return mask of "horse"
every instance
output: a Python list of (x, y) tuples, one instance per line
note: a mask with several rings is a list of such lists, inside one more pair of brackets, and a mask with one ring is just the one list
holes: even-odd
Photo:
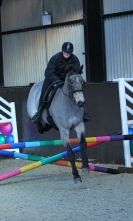
[[(55, 124), (59, 131), (61, 140), (63, 141), (63, 144), (67, 151), (68, 155), (72, 168), (72, 172), (75, 183), (82, 182), (81, 176), (79, 174), (75, 164), (75, 155), (72, 150), (70, 142), (70, 135), (71, 129), (75, 131), (80, 144), (82, 163), (82, 172), (85, 174), (89, 173), (88, 162), (87, 149), (87, 145), (85, 137), (85, 125), (83, 120), (84, 112), (84, 107), (85, 99), (83, 91), (83, 85), (84, 81), (82, 75), (81, 76), (82, 70), (79, 74), (74, 70), (72, 70), (67, 73), (63, 86), (58, 88), (53, 98), (49, 108), (49, 112)], [(27, 101), (27, 111), (30, 118), (31, 119), (37, 111), (43, 81), (38, 81), (40, 82), (35, 83), (30, 90)], [(47, 111), (44, 109), (42, 113), (42, 124), (49, 123), (47, 119)]]

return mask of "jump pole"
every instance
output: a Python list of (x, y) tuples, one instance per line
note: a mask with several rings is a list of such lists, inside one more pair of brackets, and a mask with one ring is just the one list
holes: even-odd
[[(100, 172), (105, 173), (114, 174), (118, 174), (121, 172), (117, 169), (109, 168), (101, 166), (91, 163), (89, 163), (88, 166), (89, 170), (92, 171)], [(56, 165), (62, 166), (71, 167), (71, 163), (69, 161), (63, 160), (59, 160), (54, 163)], [(78, 169), (82, 169), (82, 163), (80, 162), (76, 162), (76, 166)]]
[[(65, 158), (67, 155), (67, 151), (65, 151), (63, 152), (58, 154), (51, 157), (44, 159), (46, 158), (43, 158), (37, 162), (35, 163), (30, 164), (20, 168), (18, 168), (14, 170), (12, 170), (2, 174), (0, 174), (0, 181), (5, 180), (11, 177), (16, 176), (25, 172), (29, 172), (28, 171), (39, 167), (46, 164), (55, 162), (56, 161), (62, 158)], [(80, 147), (76, 147), (72, 149), (74, 153), (78, 152), (80, 151)], [(14, 155), (17, 158), (19, 158), (20, 154), (16, 154), (18, 153), (16, 151)], [(24, 155), (21, 154), (21, 158), (22, 156), (24, 160), (24, 157), (27, 158), (26, 155), (22, 154)], [(97, 144), (93, 143), (89, 145), (95, 146)], [(4, 150), (2, 150), (1, 150), (1, 154), (2, 152), (3, 151), (4, 154)], [(8, 157), (10, 153), (11, 152), (8, 152)]]
[[(14, 158), (24, 159), (24, 160), (41, 161), (43, 159), (45, 158), (41, 156), (27, 154), (23, 153), (18, 153), (14, 151), (12, 151), (0, 150), (0, 155), (3, 156)], [(90, 170), (90, 171), (94, 171), (113, 174), (117, 174), (120, 172), (116, 169), (108, 168), (96, 165), (92, 163), (89, 163), (88, 166)], [(62, 166), (71, 167), (71, 163), (69, 161), (63, 160), (59, 160), (53, 163), (60, 166)], [(82, 163), (80, 162), (76, 162), (76, 166), (79, 170), (80, 169), (82, 168)], [(96, 143), (95, 145), (97, 145)]]
[[(0, 145), (0, 149), (8, 149), (25, 148), (29, 148), (45, 146), (58, 146), (63, 145), (63, 141), (61, 140), (49, 140), (51, 141), (47, 140), (49, 141), (32, 141), (16, 143), (6, 144), (2, 144)], [(133, 140), (133, 135), (113, 135), (109, 136), (105, 136), (91, 137), (87, 137), (86, 140), (87, 143), (102, 142), (109, 142), (116, 141), (129, 140)], [(79, 140), (75, 138), (71, 138), (73, 139), (70, 139), (70, 143), (73, 144), (79, 144)]]
[[(25, 172), (27, 172), (31, 170), (39, 167), (46, 164), (52, 163), (58, 160), (67, 156), (67, 151), (63, 151), (65, 152), (62, 152), (58, 154), (51, 156), (47, 158), (42, 158), (41, 160), (34, 163), (28, 164), (30, 165), (23, 166), (23, 167), (8, 171), (8, 172), (1, 174), (0, 175), (0, 181), (6, 180), (7, 179), (11, 177), (19, 175)], [(80, 147), (78, 147), (80, 146), (76, 147), (72, 149), (74, 153), (75, 153), (80, 151)]]
[[(42, 157), (41, 160), (34, 163), (28, 164), (30, 165), (23, 166), (23, 167), (8, 171), (8, 172), (1, 174), (0, 175), (0, 181), (6, 180), (7, 179), (21, 174), (27, 172), (31, 170), (39, 167), (46, 164), (52, 163), (56, 161), (66, 157), (67, 155), (67, 151), (65, 151), (60, 153), (47, 158)], [(71, 150), (75, 153), (80, 152), (80, 147), (78, 146), (79, 147), (75, 147)], [(93, 145), (94, 147), (94, 144)], [(17, 158), (17, 155), (16, 156)], [(100, 173), (100, 170), (99, 171)]]
[[(45, 158), (40, 156), (27, 154), (23, 153), (18, 153), (14, 151), (9, 151), (2, 149), (4, 150), (0, 150), (0, 156), (2, 156), (14, 158), (25, 159), (25, 160), (40, 161), (42, 157), (43, 158)], [(104, 143), (102, 142), (96, 142), (92, 143), (87, 143), (87, 147), (90, 148), (91, 148), (99, 144)]]
[[(44, 157), (35, 155), (27, 154), (23, 153), (19, 153), (12, 151), (0, 150), (0, 155), (3, 156), (14, 158), (25, 159), (23, 160), (39, 161), (43, 159), (44, 159)], [(92, 163), (88, 163), (88, 168), (89, 166), (90, 171), (94, 171), (104, 173), (116, 174), (120, 173), (118, 169), (114, 169), (101, 166), (99, 166), (97, 165)], [(55, 162), (52, 163), (59, 166), (71, 167), (71, 165), (70, 161), (66, 160), (58, 160)], [(77, 161), (75, 163), (77, 168), (80, 169), (82, 169), (82, 163)]]

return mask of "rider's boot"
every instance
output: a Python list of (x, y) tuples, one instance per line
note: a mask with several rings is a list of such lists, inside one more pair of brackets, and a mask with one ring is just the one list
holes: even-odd
[(44, 124), (43, 126), (41, 121), (42, 117), (42, 112), (44, 108), (44, 104), (43, 106), (42, 102), (39, 106), (38, 110), (32, 118), (31, 120), (37, 125), (38, 132), (42, 134), (44, 131)]
[(41, 120), (42, 114), (43, 108), (44, 110), (44, 106), (41, 102), (41, 104), (39, 104), (39, 106), (38, 110), (32, 118), (31, 120), (36, 124), (40, 122)]
[(36, 114), (33, 116), (32, 121), (37, 125), (37, 129), (40, 134), (41, 134), (45, 131), (49, 131), (50, 128), (51, 130), (51, 126), (48, 124), (43, 122), (43, 125), (42, 122), (42, 111), (43, 111), (45, 107), (44, 103), (42, 104), (41, 105), (38, 110)]

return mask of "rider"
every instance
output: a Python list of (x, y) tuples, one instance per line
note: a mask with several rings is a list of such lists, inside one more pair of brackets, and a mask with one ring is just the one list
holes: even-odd
[(45, 80), (44, 80), (41, 92), (38, 109), (37, 113), (33, 116), (32, 121), (35, 123), (40, 124), (41, 120), (42, 111), (45, 105), (44, 104), (44, 99), (47, 88), (54, 82), (58, 80), (60, 80), (64, 81), (69, 67), (71, 65), (73, 66), (77, 73), (80, 72), (80, 64), (79, 60), (76, 55), (73, 54), (73, 44), (70, 42), (64, 42), (62, 46), (62, 51), (52, 56), (46, 68), (45, 73)]

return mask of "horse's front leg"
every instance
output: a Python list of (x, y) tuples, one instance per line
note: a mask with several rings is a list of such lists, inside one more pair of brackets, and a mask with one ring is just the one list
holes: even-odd
[(80, 141), (81, 159), (82, 157), (82, 170), (84, 173), (88, 173), (89, 171), (88, 159), (87, 148), (87, 143), (85, 137), (85, 126), (83, 122), (82, 122), (77, 126), (75, 128), (77, 135), (77, 136)]
[(75, 162), (75, 155), (72, 150), (69, 140), (69, 131), (66, 129), (61, 129), (60, 131), (61, 139), (63, 140), (64, 146), (67, 150), (68, 155), (72, 168), (72, 173), (74, 178), (74, 182), (77, 183), (78, 181), (82, 182), (81, 178), (76, 167)]

